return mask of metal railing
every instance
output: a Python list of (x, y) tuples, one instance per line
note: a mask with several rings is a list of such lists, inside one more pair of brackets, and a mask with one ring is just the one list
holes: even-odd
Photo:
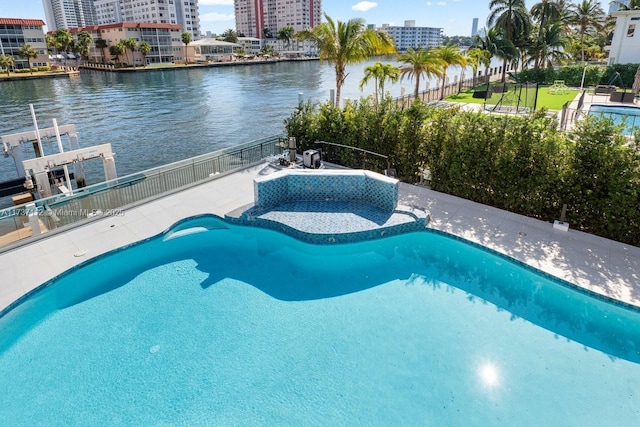
[[(73, 195), (59, 195), (37, 200), (32, 203), (0, 210), (0, 248), (32, 235), (28, 220), (37, 220), (43, 232), (80, 221), (91, 217), (107, 214), (111, 210), (115, 210), (202, 181), (219, 174), (248, 166), (271, 156), (281, 154), (287, 145), (286, 140), (281, 134), (213, 152), (82, 188), (73, 190)], [(37, 211), (37, 219), (32, 215)]]

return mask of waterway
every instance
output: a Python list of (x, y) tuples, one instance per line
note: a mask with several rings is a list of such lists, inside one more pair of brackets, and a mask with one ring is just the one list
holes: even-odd
[[(252, 65), (128, 73), (82, 72), (79, 76), (66, 79), (47, 79), (0, 82), (0, 135), (32, 130), (33, 126), (29, 110), (30, 102), (34, 105), (40, 127), (52, 126), (52, 119), (56, 118), (59, 124), (76, 124), (81, 147), (111, 142), (115, 155), (117, 172), (120, 176), (275, 134), (284, 132), (284, 121), (297, 106), (299, 97), (317, 102), (327, 101), (335, 84), (335, 74), (331, 64), (314, 61), (304, 61)], [(349, 66), (342, 97), (355, 99), (374, 93), (372, 83), (359, 90), (365, 67), (375, 61)], [(0, 157), (0, 181), (15, 178), (16, 172), (13, 158)], [(386, 86), (393, 97), (413, 91), (413, 81), (407, 80)], [(87, 165), (89, 184), (102, 180), (100, 162), (96, 165)], [(44, 141), (45, 154), (58, 152), (54, 141)], [(33, 157), (33, 152), (27, 152), (26, 157)], [(460, 69), (451, 72), (459, 75)]]

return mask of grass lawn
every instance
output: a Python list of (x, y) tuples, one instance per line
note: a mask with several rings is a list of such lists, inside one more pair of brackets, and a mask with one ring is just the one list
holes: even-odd
[[(568, 101), (572, 101), (579, 92), (577, 89), (568, 89), (567, 93), (559, 94), (553, 94), (549, 93), (549, 87), (540, 87), (538, 92), (537, 109), (546, 108), (550, 110), (561, 110), (563, 105)], [(446, 100), (452, 102), (456, 102), (480, 104), (484, 104), (485, 100), (481, 98), (472, 98), (473, 89), (446, 97)], [(500, 93), (493, 93), (491, 99), (493, 102), (497, 102), (502, 94)]]

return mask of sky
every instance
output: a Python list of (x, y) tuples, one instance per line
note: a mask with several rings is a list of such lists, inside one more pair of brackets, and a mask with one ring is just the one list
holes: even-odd
[[(335, 20), (345, 21), (352, 18), (362, 18), (369, 24), (380, 26), (384, 24), (403, 26), (405, 20), (415, 20), (416, 26), (443, 28), (446, 36), (470, 36), (473, 18), (479, 18), (479, 28), (484, 28), (489, 11), (489, 0), (365, 0), (322, 0), (323, 10)], [(202, 32), (210, 31), (218, 35), (229, 28), (235, 28), (233, 0), (199, 0), (200, 19)], [(0, 0), (0, 17), (9, 18), (24, 18), (41, 19), (46, 22), (41, 0)], [(609, 0), (600, 1), (603, 8), (607, 13)], [(528, 0), (526, 3), (529, 8), (538, 1)]]

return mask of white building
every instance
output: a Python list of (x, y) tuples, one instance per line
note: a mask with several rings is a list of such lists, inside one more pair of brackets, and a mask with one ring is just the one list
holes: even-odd
[(617, 11), (611, 15), (616, 19), (616, 23), (611, 44), (609, 47), (609, 64), (636, 63), (640, 63), (640, 10), (630, 10), (626, 11)]
[[(608, 13), (611, 14), (619, 10), (619, 4), (612, 1), (609, 5), (609, 9)], [(623, 4), (626, 6), (630, 5), (629, 4), (629, 0), (617, 0), (618, 2)]]
[(95, 0), (95, 7), (99, 25), (103, 25), (122, 22), (154, 23), (181, 25), (184, 31), (191, 33), (192, 37), (196, 39), (200, 38), (200, 28), (198, 4), (198, 0)]
[[(49, 60), (43, 28), (45, 24), (42, 20), (37, 19), (24, 19), (0, 18), (0, 54), (13, 56), (15, 69), (34, 67), (49, 65)], [(38, 58), (22, 58), (18, 55), (18, 51), (24, 44), (30, 44), (38, 53)]]
[(268, 30), (272, 37), (276, 37), (279, 30), (290, 25), (297, 32), (314, 27), (321, 22), (322, 12), (322, 0), (234, 0), (236, 27), (237, 32), (247, 37), (265, 38), (264, 29)]
[(378, 30), (384, 32), (392, 38), (398, 51), (405, 51), (410, 47), (415, 49), (433, 47), (442, 45), (443, 41), (443, 29), (430, 27), (415, 27), (415, 20), (406, 20), (403, 26), (391, 26), (387, 24), (383, 24)]
[(48, 31), (54, 31), (60, 29), (66, 29), (96, 25), (98, 22), (94, 4), (94, 0), (43, 0), (43, 3)]

